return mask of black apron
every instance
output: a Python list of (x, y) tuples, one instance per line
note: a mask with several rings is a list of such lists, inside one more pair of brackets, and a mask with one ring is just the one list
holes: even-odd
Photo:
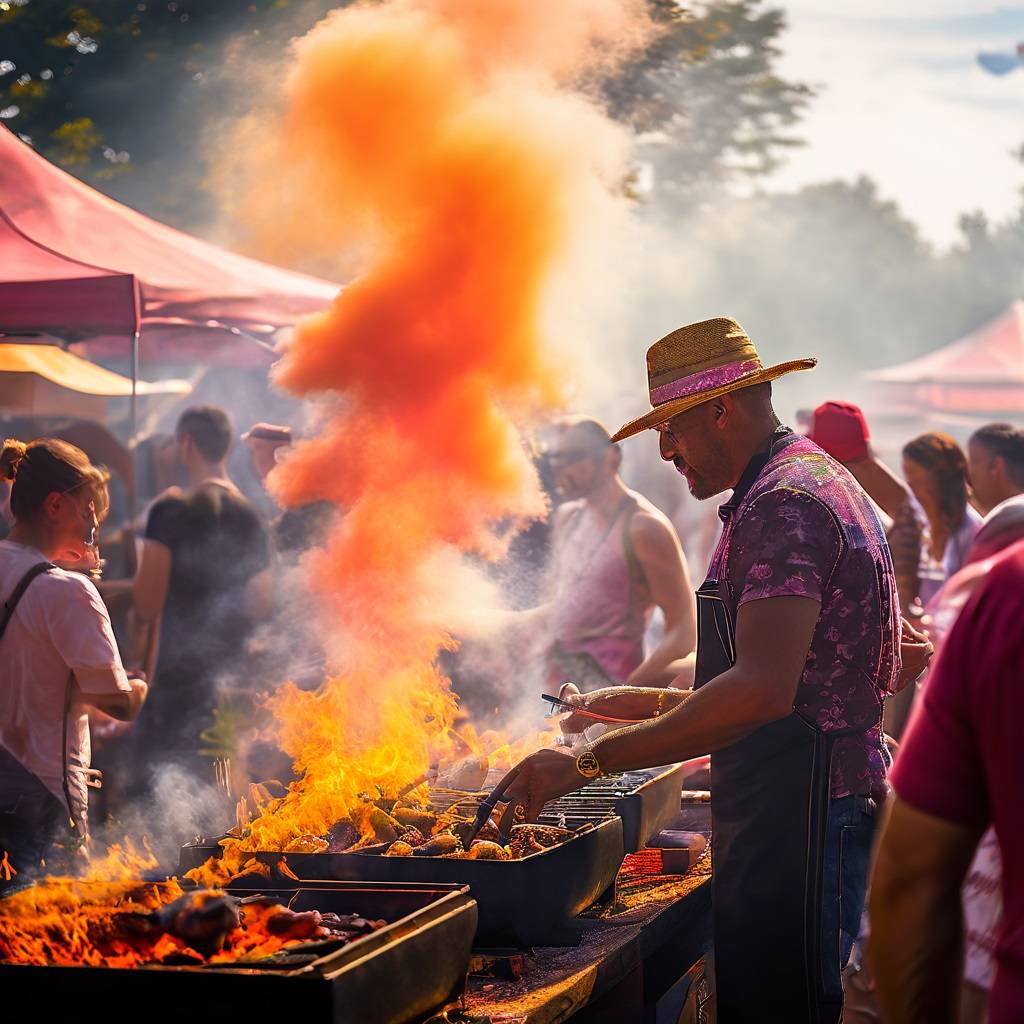
[[(762, 727), (747, 737), (711, 756), (715, 972), (718, 1024), (745, 1022), (792, 1024), (832, 1024), (840, 1019), (843, 1000), (824, 995), (820, 965), (822, 873), (829, 803), (831, 755), (836, 733), (823, 733), (795, 710), (790, 716)], [(702, 686), (733, 666), (735, 659), (735, 631), (724, 582), (708, 578), (697, 592), (698, 643), (694, 689)], [(721, 514), (727, 521), (771, 458), (800, 436), (779, 431), (770, 449), (754, 457)]]

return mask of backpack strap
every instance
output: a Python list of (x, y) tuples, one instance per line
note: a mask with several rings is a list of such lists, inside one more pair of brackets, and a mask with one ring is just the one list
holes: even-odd
[(40, 562), (30, 568), (20, 580), (9, 597), (4, 603), (2, 617), (0, 617), (0, 637), (2, 637), (20, 601), (31, 583), (39, 576), (55, 567), (52, 562)]

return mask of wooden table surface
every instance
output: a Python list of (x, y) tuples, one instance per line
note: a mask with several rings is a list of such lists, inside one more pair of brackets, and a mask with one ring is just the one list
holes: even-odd
[[(685, 875), (620, 875), (615, 904), (598, 916), (577, 919), (582, 938), (577, 946), (537, 948), (524, 957), (525, 971), (517, 981), (471, 976), (467, 994), (465, 1013), (473, 1020), (493, 1024), (554, 1024), (569, 1019), (600, 998), (638, 969), (650, 974), (655, 960), (679, 977), (705, 952), (709, 944), (711, 899), (710, 862), (706, 857)], [(653, 983), (645, 977), (645, 990)]]

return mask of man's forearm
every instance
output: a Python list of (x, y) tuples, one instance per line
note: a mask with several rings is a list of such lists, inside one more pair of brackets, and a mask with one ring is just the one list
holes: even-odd
[(118, 721), (127, 722), (134, 721), (140, 712), (146, 696), (146, 687), (139, 684), (139, 680), (131, 680), (132, 688), (130, 692), (123, 692), (95, 698), (91, 702), (92, 706)]
[(674, 710), (650, 721), (620, 730), (597, 741), (593, 749), (604, 772), (617, 772), (656, 766), (698, 757), (732, 745), (761, 726), (784, 716), (788, 711), (760, 682), (733, 668), (687, 696)]
[(944, 886), (933, 878), (903, 879), (897, 887), (876, 876), (872, 883), (871, 913), (872, 927), (869, 943), (869, 953), (879, 1002), (886, 1020), (925, 1024), (954, 1024), (959, 1019), (958, 1005), (962, 964), (962, 921), (959, 883)]
[(961, 887), (985, 824), (980, 821), (971, 825), (943, 820), (914, 807), (897, 795), (886, 801), (872, 876), (870, 901), (871, 933), (867, 952), (885, 1020), (924, 1024), (953, 1024), (958, 1018), (957, 1008), (962, 966)]
[(668, 666), (680, 660), (693, 651), (694, 641), (692, 625), (688, 627), (681, 625), (666, 633), (662, 640), (643, 662), (630, 675), (626, 685), (645, 686), (667, 685), (671, 681), (667, 674)]

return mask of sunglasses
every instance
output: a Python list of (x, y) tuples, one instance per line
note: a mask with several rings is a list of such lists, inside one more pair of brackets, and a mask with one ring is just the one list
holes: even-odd
[(671, 420), (657, 425), (652, 428), (662, 436), (667, 437), (675, 448), (679, 448), (679, 439), (673, 430), (670, 425)]

